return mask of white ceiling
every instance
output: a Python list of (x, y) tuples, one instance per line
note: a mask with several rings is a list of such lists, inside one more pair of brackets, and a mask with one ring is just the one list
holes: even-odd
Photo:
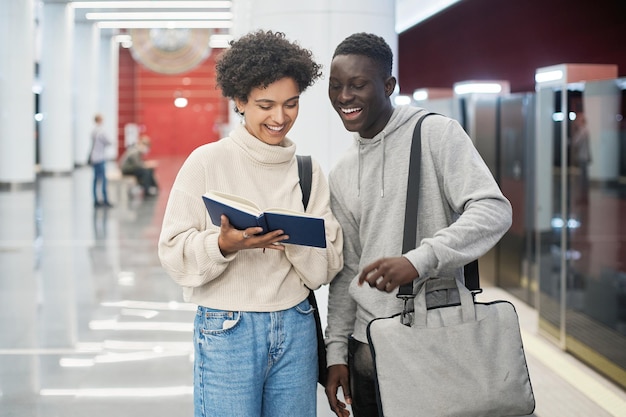
[[(428, 18), (461, 0), (396, 0), (396, 32), (401, 33)], [(77, 22), (83, 22), (87, 21), (86, 14), (92, 12), (138, 12), (145, 13), (149, 11), (182, 12), (191, 12), (200, 13), (209, 11), (222, 12), (229, 12), (230, 8), (209, 9), (205, 6), (209, 3), (215, 3), (215, 0), (188, 2), (202, 7), (192, 7), (181, 9), (166, 8), (158, 10), (143, 7), (127, 8), (109, 8), (97, 7), (99, 3), (104, 3), (100, 0), (84, 0), (80, 3), (94, 3), (94, 8), (79, 8), (75, 9), (75, 18)], [(43, 0), (43, 3), (76, 3), (75, 1), (69, 0)], [(159, 3), (159, 1), (153, 0), (144, 3)], [(181, 4), (180, 0), (168, 4), (176, 3)], [(123, 0), (126, 4), (131, 0)], [(109, 2), (112, 0), (105, 0)]]
[(399, 34), (445, 9), (462, 0), (396, 0), (396, 32)]

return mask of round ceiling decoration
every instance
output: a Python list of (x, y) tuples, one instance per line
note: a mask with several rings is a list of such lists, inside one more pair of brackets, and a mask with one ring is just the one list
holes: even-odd
[(211, 29), (167, 28), (154, 28), (152, 29), (130, 29), (132, 40), (131, 53), (134, 59), (153, 71), (165, 74), (177, 74), (191, 70), (205, 60), (209, 55), (211, 51), (209, 44)]

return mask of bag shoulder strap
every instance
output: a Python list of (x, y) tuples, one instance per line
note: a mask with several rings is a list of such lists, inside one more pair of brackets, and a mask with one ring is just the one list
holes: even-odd
[[(320, 317), (319, 310), (314, 291), (310, 289), (308, 299), (314, 310), (314, 318), (316, 326), (318, 357), (318, 383), (325, 387), (327, 380), (327, 365), (325, 341)], [(305, 211), (306, 210), (310, 197), (312, 185), (312, 163), (311, 156), (307, 155), (296, 155), (298, 166), (299, 182), (302, 192), (302, 200)]]
[[(419, 194), (421, 155), (421, 127), (422, 123), (426, 117), (437, 114), (438, 113), (427, 113), (418, 120), (414, 128), (410, 153), (409, 170), (407, 192), (402, 253), (405, 253), (415, 248), (417, 241), (417, 217)], [(465, 283), (466, 287), (473, 291), (479, 291), (480, 287), (478, 269), (478, 261), (476, 260), (464, 266)], [(399, 287), (398, 296), (412, 296), (413, 292), (413, 281)]]
[(298, 170), (300, 181), (299, 181), (302, 193), (302, 200), (304, 208), (306, 211), (310, 197), (311, 190), (312, 184), (312, 161), (310, 155), (296, 155), (298, 166)]

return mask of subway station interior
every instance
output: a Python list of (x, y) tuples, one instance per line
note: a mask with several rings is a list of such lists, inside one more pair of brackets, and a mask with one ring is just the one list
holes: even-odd
[[(533, 417), (626, 417), (626, 201), (626, 52), (622, 46), (626, 27), (626, 4), (620, 0), (577, 1), (555, 0), (504, 2), (496, 0), (368, 0), (356, 2), (294, 2), (286, 0), (130, 1), (0, 0), (0, 417), (192, 416), (193, 412), (193, 356), (192, 333), (196, 306), (183, 301), (181, 290), (161, 268), (156, 247), (169, 190), (186, 156), (199, 145), (218, 140), (241, 121), (215, 84), (215, 62), (230, 40), (253, 29), (279, 30), (312, 50), (325, 76), (302, 95), (299, 118), (288, 136), (297, 143), (299, 154), (311, 154), (327, 173), (351, 141), (327, 100), (328, 68), (335, 45), (354, 32), (372, 32), (384, 37), (395, 52), (394, 71), (399, 87), (392, 97), (397, 105), (410, 104), (452, 117), (461, 123), (512, 205), (513, 225), (493, 250), (479, 260), (482, 289), (478, 301), (509, 300), (516, 306), (536, 404)], [(108, 190), (113, 207), (94, 207), (92, 192), (93, 169), (87, 162), (94, 114), (103, 114), (105, 131), (115, 140), (107, 161)], [(149, 136), (159, 191), (155, 197), (146, 196), (118, 170), (121, 153), (143, 135)], [(573, 138), (576, 124), (584, 120), (589, 130), (588, 158), (581, 162)], [(318, 417), (332, 417), (323, 389), (318, 387)], [(323, 322), (328, 288), (317, 290)]]

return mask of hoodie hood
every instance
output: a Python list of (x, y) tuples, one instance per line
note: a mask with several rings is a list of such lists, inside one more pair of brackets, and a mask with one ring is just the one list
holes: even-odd
[[(384, 128), (371, 139), (363, 138), (357, 133), (354, 134), (355, 143), (358, 149), (358, 182), (357, 184), (359, 196), (361, 189), (361, 177), (362, 155), (366, 152), (368, 147), (378, 147), (380, 154), (380, 171), (381, 175), (380, 182), (380, 198), (384, 197), (384, 191), (385, 153), (386, 141), (391, 140), (395, 137), (399, 130), (403, 131), (399, 134), (405, 134), (406, 127), (405, 123), (419, 113), (426, 113), (425, 109), (413, 106), (403, 105), (395, 108), (388, 122)], [(413, 128), (415, 123), (410, 124)]]

